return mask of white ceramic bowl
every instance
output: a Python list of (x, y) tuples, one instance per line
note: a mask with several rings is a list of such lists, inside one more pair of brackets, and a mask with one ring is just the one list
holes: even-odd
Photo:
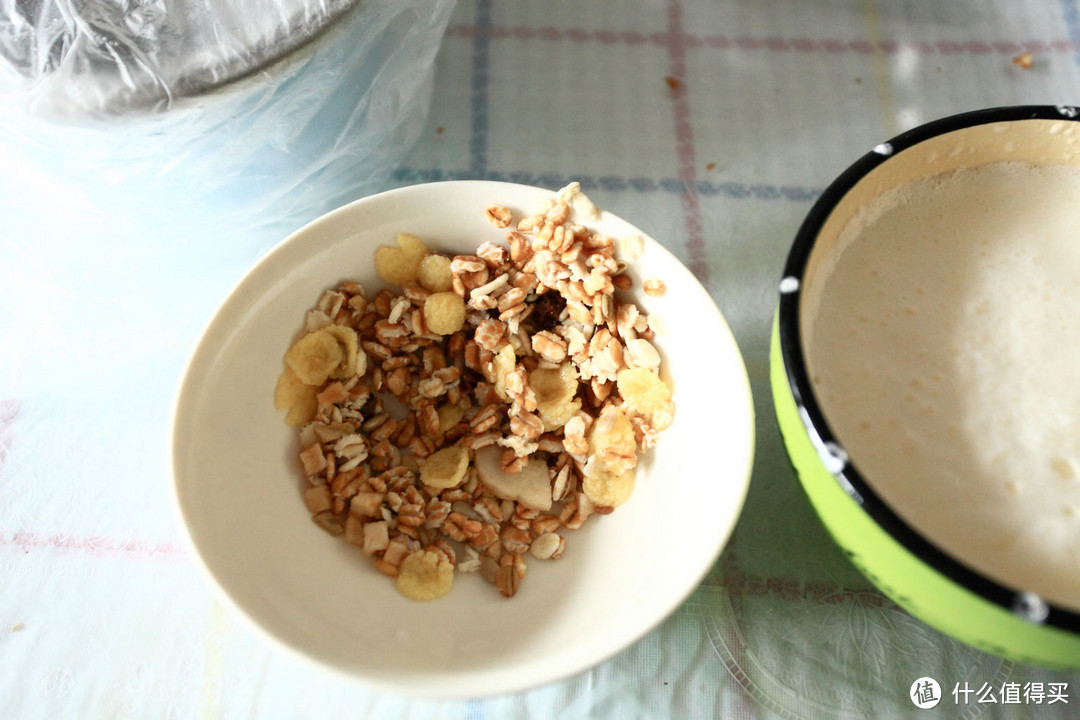
[(199, 563), (224, 602), (274, 641), (321, 665), (383, 690), (442, 697), (478, 697), (522, 690), (586, 670), (636, 641), (676, 609), (713, 565), (739, 515), (749, 481), (753, 449), (753, 410), (745, 367), (729, 329), (707, 292), (671, 254), (639, 230), (606, 212), (591, 226), (618, 238), (634, 232), (645, 239), (645, 252), (629, 271), (639, 289), (644, 278), (662, 278), (668, 290), (661, 298), (634, 295), (641, 308), (662, 315), (668, 331), (657, 339), (674, 392), (676, 420), (641, 464), (633, 497), (610, 515), (594, 518), (568, 537), (566, 553), (559, 561), (533, 561), (516, 597), (507, 600), (477, 576), (459, 575), (449, 596), (429, 604), (407, 601), (360, 550), (324, 533), (311, 522), (299, 490), (296, 434), (273, 407), (272, 395), (285, 351), (302, 327), (304, 314), (327, 287), (346, 279), (359, 280), (370, 290), (379, 286), (372, 262), (373, 250), (402, 230), (422, 237), (435, 250), (470, 253), (484, 240), (502, 241), (504, 234), (484, 219), (486, 205), (496, 201), (522, 214), (553, 194), (538, 188), (491, 182), (450, 182), (413, 186), (362, 199), (320, 218), (289, 237), (257, 263), (220, 307), (194, 351), (176, 397), (172, 451), (176, 508)]

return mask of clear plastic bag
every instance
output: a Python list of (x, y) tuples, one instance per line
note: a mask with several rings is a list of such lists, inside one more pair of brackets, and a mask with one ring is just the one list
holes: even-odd
[(20, 397), (57, 382), (76, 382), (114, 364), (191, 338), (241, 271), (278, 239), (327, 210), (384, 187), (424, 126), (430, 99), (434, 62), (454, 0), (163, 0), (117, 3), (94, 0), (0, 0), (0, 398)]

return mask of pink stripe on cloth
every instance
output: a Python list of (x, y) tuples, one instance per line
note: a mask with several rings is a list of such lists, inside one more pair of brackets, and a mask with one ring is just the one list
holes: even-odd
[(683, 187), (682, 202), (687, 238), (688, 267), (702, 283), (707, 283), (709, 271), (706, 259), (699, 200), (696, 190), (696, 178), (694, 140), (690, 117), (690, 108), (686, 86), (687, 66), (687, 46), (682, 24), (682, 9), (679, 0), (669, 0), (667, 12), (668, 18), (668, 39), (669, 72), (673, 82), (672, 91), (679, 179)]
[[(837, 38), (775, 37), (708, 35), (681, 34), (684, 46), (694, 48), (705, 47), (718, 50), (842, 54), (848, 53), (864, 55), (879, 52), (896, 55), (901, 49), (923, 55), (942, 54), (946, 55), (961, 54), (983, 55), (988, 54), (1014, 54), (1027, 51), (1064, 53), (1080, 51), (1080, 44), (1067, 39), (1037, 39), (1008, 41), (975, 39), (904, 42), (889, 40), (873, 42), (862, 39), (845, 40)], [(597, 31), (570, 28), (514, 26), (510, 27), (496, 26), (482, 30), (492, 39), (546, 40), (581, 44), (589, 43), (669, 46), (672, 42), (670, 31), (653, 33)], [(455, 25), (446, 30), (449, 37), (472, 38), (482, 31), (471, 25)]]
[(0, 402), (0, 482), (2, 482), (3, 471), (14, 437), (13, 427), (22, 406), (18, 400), (5, 400)]
[(99, 536), (79, 537), (57, 533), (46, 534), (24, 531), (12, 533), (0, 533), (0, 546), (5, 546), (21, 548), (27, 551), (39, 549), (54, 549), (84, 553), (94, 557), (120, 557), (166, 559), (178, 559), (187, 557), (188, 553), (186, 549), (176, 543), (141, 540), (126, 540)]
[(21, 409), (21, 403), (17, 400), (5, 400), (0, 402), (0, 489), (6, 483), (5, 468), (14, 439), (14, 425)]
[(481, 30), (471, 25), (456, 25), (447, 29), (447, 36), (471, 39), (481, 32), (485, 32), (490, 39), (504, 39), (509, 38), (521, 40), (540, 39), (550, 41), (566, 41), (579, 44), (593, 43), (638, 45), (646, 43), (661, 46), (666, 45), (668, 41), (665, 33), (616, 32), (601, 30), (594, 31), (575, 28), (562, 29), (550, 26), (540, 27), (517, 26), (509, 27), (492, 27)]

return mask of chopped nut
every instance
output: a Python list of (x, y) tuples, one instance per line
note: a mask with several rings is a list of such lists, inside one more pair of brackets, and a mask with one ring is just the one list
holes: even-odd
[(385, 495), (380, 492), (359, 492), (352, 497), (350, 504), (350, 514), (356, 514), (359, 516), (371, 518), (381, 517), (380, 509)]
[(399, 566), (410, 552), (409, 546), (405, 539), (399, 537), (391, 540), (383, 554), (383, 560), (395, 566)]
[(350, 513), (346, 519), (344, 526), (344, 538), (345, 542), (353, 545), (362, 546), (364, 539), (364, 531), (365, 523), (364, 519), (359, 516)]
[(331, 511), (324, 511), (312, 516), (312, 520), (322, 529), (329, 534), (336, 537), (344, 534), (344, 526), (341, 517)]
[(322, 472), (326, 469), (327, 465), (326, 459), (321, 447), (318, 443), (313, 443), (307, 447), (300, 453), (299, 457), (303, 465), (305, 475), (310, 476), (316, 475)]
[(331, 509), (333, 504), (330, 489), (326, 484), (312, 486), (307, 488), (304, 493), (306, 504), (309, 512), (314, 515)]
[(362, 550), (369, 555), (373, 555), (378, 552), (386, 549), (389, 545), (389, 527), (386, 521), (364, 523), (363, 530)]

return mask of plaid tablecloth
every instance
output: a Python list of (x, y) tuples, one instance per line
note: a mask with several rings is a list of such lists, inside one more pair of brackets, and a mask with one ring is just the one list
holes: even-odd
[[(665, 624), (612, 660), (567, 681), (512, 697), (445, 703), (376, 694), (325, 676), (278, 653), (237, 623), (214, 601), (182, 548), (169, 506), (165, 436), (171, 395), (198, 330), (236, 278), (282, 235), (275, 229), (240, 228), (220, 236), (216, 251), (191, 254), (149, 242), (123, 260), (144, 273), (192, 272), (167, 301), (115, 290), (117, 326), (106, 329), (116, 346), (71, 349), (77, 362), (51, 384), (0, 397), (0, 718), (421, 717), (471, 718), (1068, 718), (1080, 716), (1080, 676), (1050, 672), (981, 653), (932, 631), (885, 599), (835, 550), (794, 478), (777, 433), (768, 386), (767, 347), (779, 272), (797, 225), (826, 184), (856, 157), (897, 132), (933, 118), (981, 107), (1026, 103), (1075, 103), (1080, 85), (1080, 11), (1076, 0), (964, 2), (856, 0), (727, 0), (459, 1), (436, 61), (431, 107), (420, 140), (382, 187), (459, 178), (506, 180), (556, 188), (576, 179), (597, 203), (639, 225), (680, 257), (706, 285), (732, 326), (746, 361), (756, 402), (758, 444), (750, 495), (732, 541), (709, 577)], [(117, 273), (115, 256), (80, 254), (101, 266), (74, 270), (64, 253), (33, 255), (34, 238), (7, 233), (0, 212), (0, 283), (12, 282), (4, 256), (34, 257), (34, 269), (60, 289), (83, 272)], [(60, 342), (81, 316), (80, 307), (51, 302), (36, 329)], [(0, 336), (0, 363), (33, 364), (28, 337)], [(936, 709), (920, 711), (911, 700), (912, 684), (926, 676), (939, 681), (941, 700)], [(78, 242), (108, 242), (111, 217), (99, 217)], [(32, 295), (23, 307), (0, 307), (0, 320), (35, 312)], [(41, 217), (40, 234), (54, 232), (58, 219)], [(310, 217), (286, 216), (296, 227)]]

